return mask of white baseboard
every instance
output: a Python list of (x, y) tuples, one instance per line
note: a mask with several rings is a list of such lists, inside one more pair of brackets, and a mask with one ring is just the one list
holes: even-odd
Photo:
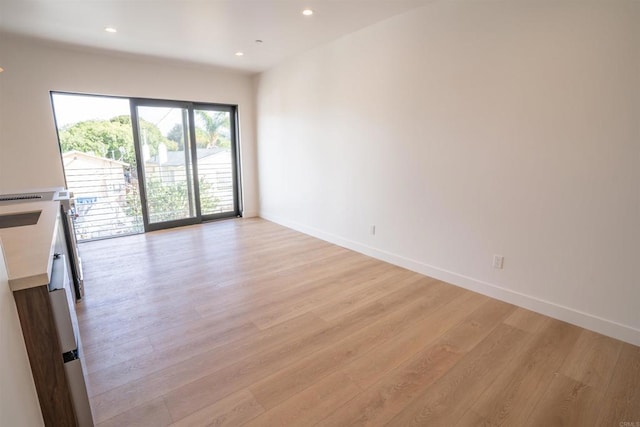
[(510, 290), (506, 288), (443, 269), (415, 260), (385, 251), (330, 233), (285, 219), (281, 217), (264, 212), (260, 212), (259, 216), (265, 219), (320, 239), (425, 275), (496, 299), (563, 321), (636, 345), (640, 347), (640, 330), (616, 322), (532, 296)]

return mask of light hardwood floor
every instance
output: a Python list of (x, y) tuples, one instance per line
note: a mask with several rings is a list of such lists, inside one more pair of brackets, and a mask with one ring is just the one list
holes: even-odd
[(94, 419), (101, 426), (206, 426), (213, 425), (290, 426), (417, 425), (440, 426), (502, 425), (507, 426), (640, 426), (640, 348), (363, 256), (260, 219), (244, 219), (219, 222), (82, 244), (80, 249), (85, 264), (86, 296), (78, 311)]

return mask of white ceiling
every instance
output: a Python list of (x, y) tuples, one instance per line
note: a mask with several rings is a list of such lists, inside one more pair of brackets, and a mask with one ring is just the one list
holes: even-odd
[[(257, 73), (269, 68), (286, 58), (375, 23), (425, 4), (430, 0), (0, 0), (0, 31), (86, 47), (153, 56), (228, 67)], [(313, 16), (305, 17), (301, 13), (306, 7), (315, 11)], [(109, 26), (114, 27), (119, 31), (113, 35), (103, 30)], [(234, 56), (237, 51), (245, 52), (243, 57)], [(256, 39), (264, 40), (262, 44), (255, 43)]]

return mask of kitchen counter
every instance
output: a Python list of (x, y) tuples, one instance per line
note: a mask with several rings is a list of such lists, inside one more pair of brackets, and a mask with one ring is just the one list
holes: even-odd
[(53, 257), (54, 245), (58, 224), (57, 218), (60, 210), (60, 201), (41, 201), (32, 202), (18, 203), (0, 206), (0, 215), (37, 211), (41, 210), (42, 212), (36, 224), (0, 229), (0, 239), (4, 248), (7, 268), (9, 285), (12, 291), (16, 291), (49, 284), (50, 274)]

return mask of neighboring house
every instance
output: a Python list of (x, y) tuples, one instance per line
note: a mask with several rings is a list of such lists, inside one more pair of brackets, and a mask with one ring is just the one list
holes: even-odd
[[(208, 197), (216, 201), (216, 212), (228, 211), (233, 209), (233, 189), (231, 152), (229, 148), (217, 148), (197, 149), (197, 162), (198, 176), (201, 190), (200, 199)], [(167, 151), (166, 160), (159, 163), (158, 155), (151, 157), (145, 164), (146, 179), (156, 179), (164, 183), (176, 183), (185, 180), (185, 151)]]
[(125, 173), (129, 167), (129, 164), (111, 159), (100, 157), (90, 153), (78, 152), (80, 151), (73, 151), (67, 152), (62, 155), (68, 188), (73, 189), (76, 199), (103, 197), (124, 196), (125, 192)]
[(138, 228), (136, 220), (125, 213), (126, 196), (131, 180), (129, 173), (129, 164), (124, 162), (97, 156), (93, 154), (76, 151), (70, 151), (62, 155), (68, 189), (73, 191), (76, 201), (76, 229), (79, 239), (84, 240), (110, 236), (132, 232)]

